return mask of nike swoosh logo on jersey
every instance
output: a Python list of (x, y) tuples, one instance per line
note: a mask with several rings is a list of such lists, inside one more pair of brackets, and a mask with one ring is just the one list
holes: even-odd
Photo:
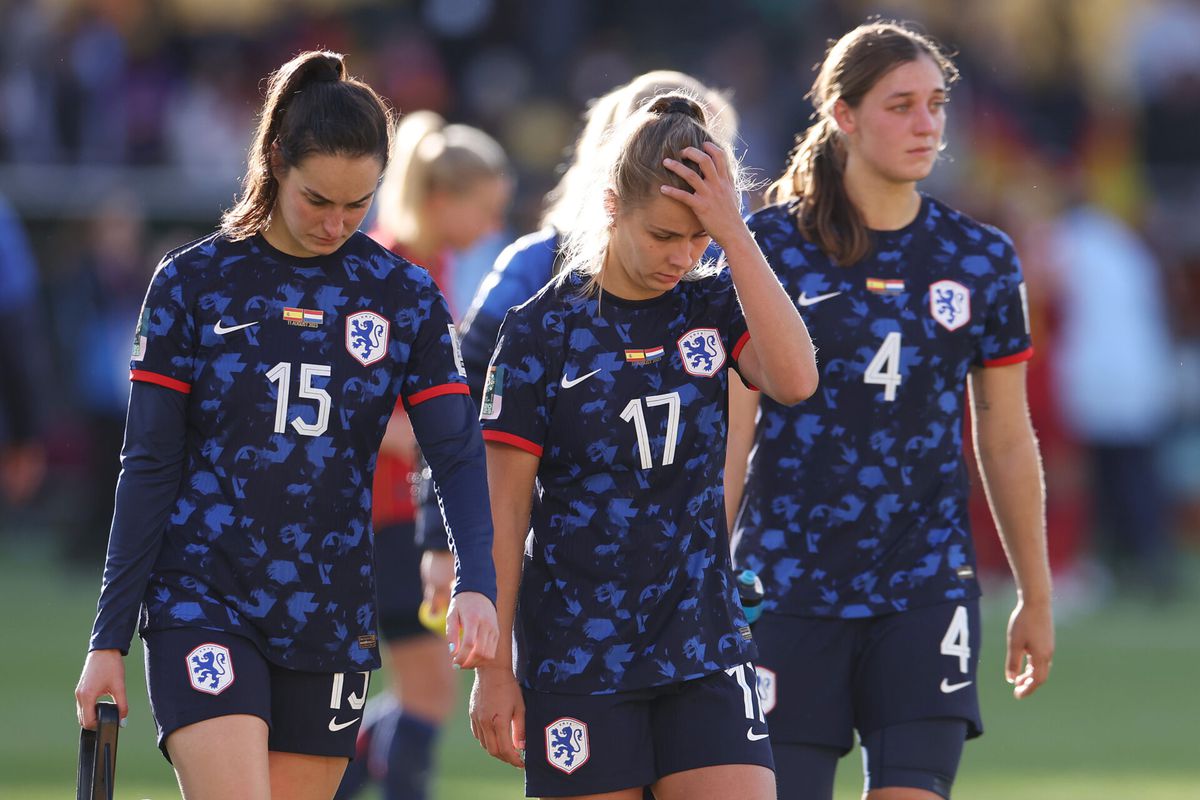
[(753, 727), (749, 727), (747, 731), (746, 736), (749, 741), (753, 742), (768, 738), (769, 734), (767, 733), (758, 734), (754, 732)]
[(972, 684), (972, 681), (967, 681), (959, 683), (953, 684), (948, 683), (948, 679), (943, 678), (940, 685), (940, 689), (942, 693), (949, 694), (960, 690)]
[(349, 721), (342, 723), (338, 723), (336, 717), (331, 718), (327, 728), (332, 732), (337, 732), (350, 726), (357, 722), (360, 718), (354, 718)]
[(223, 327), (223, 323), (219, 320), (213, 327), (213, 332), (217, 335), (223, 335), (247, 328), (258, 324), (258, 321), (227, 327)]
[(807, 307), (839, 295), (843, 292), (839, 291), (819, 295), (812, 297), (808, 297), (806, 293), (802, 292), (797, 298), (797, 302), (800, 307)]
[(569, 379), (565, 374), (562, 378), (561, 383), (562, 388), (567, 389), (571, 388), (575, 386), (600, 372), (600, 368), (586, 374), (579, 376), (574, 379)]

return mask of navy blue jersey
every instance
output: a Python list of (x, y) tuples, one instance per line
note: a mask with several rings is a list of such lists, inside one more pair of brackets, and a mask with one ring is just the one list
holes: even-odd
[(334, 255), (301, 259), (278, 252), (259, 235), (236, 243), (214, 235), (169, 254), (158, 268), (147, 294), (134, 346), (132, 377), (188, 393), (186, 458), (182, 480), (145, 595), (141, 630), (195, 627), (222, 630), (250, 638), (278, 665), (305, 671), (341, 671), (378, 667), (370, 527), (372, 474), (381, 439), (398, 397), (409, 407), (442, 394), (467, 394), (465, 377), (456, 362), (453, 330), (446, 303), (428, 274), (357, 232)]
[(728, 372), (749, 337), (728, 272), (714, 276), (684, 283), (659, 297), (643, 301), (626, 301), (607, 294), (584, 296), (579, 276), (571, 275), (563, 286), (552, 284), (506, 316), (489, 373), (481, 410), (485, 439), (522, 448), (540, 457), (515, 628), (519, 680), (528, 688), (575, 695), (631, 690), (696, 678), (753, 658), (749, 629), (738, 605), (730, 567), (722, 485), (726, 441)]
[(789, 409), (763, 397), (737, 530), (736, 561), (758, 572), (767, 588), (766, 610), (827, 617), (864, 617), (978, 595), (967, 509), (968, 489), (962, 442), (965, 384), (970, 368), (1018, 363), (1032, 355), (1021, 270), (1011, 242), (1005, 235), (925, 196), (916, 219), (901, 231), (874, 233), (873, 253), (855, 265), (840, 268), (798, 232), (793, 206), (771, 206), (757, 213), (748, 221), (758, 243), (811, 330), (820, 366), (820, 388), (811, 399)]

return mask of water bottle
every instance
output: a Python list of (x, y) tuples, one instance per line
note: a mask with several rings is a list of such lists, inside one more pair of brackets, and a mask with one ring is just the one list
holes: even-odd
[(738, 593), (738, 598), (744, 613), (749, 624), (754, 624), (762, 614), (762, 603), (764, 596), (764, 587), (756, 572), (749, 569), (744, 569), (737, 575), (736, 582)]

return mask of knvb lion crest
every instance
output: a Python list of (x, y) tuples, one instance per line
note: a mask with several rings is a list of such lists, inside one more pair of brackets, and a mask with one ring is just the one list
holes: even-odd
[(971, 319), (970, 292), (966, 287), (956, 281), (948, 280), (941, 280), (930, 285), (930, 311), (933, 318), (947, 330), (953, 331), (967, 324)]
[(586, 763), (590, 754), (587, 724), (573, 718), (565, 717), (557, 720), (546, 727), (546, 752), (548, 764), (567, 774), (571, 774)]
[(389, 323), (385, 318), (371, 311), (361, 311), (350, 315), (346, 318), (345, 345), (348, 352), (363, 365), (367, 366), (382, 359), (387, 352), (389, 328)]
[(189, 680), (194, 690), (218, 696), (234, 682), (234, 672), (229, 650), (224, 646), (213, 643), (206, 643), (191, 651), (186, 658)]
[(692, 375), (700, 377), (712, 377), (725, 364), (725, 350), (718, 331), (712, 328), (697, 328), (686, 333), (676, 342), (685, 371)]
[(761, 711), (765, 714), (769, 713), (775, 708), (777, 701), (777, 680), (775, 671), (757, 665), (756, 669), (757, 677), (757, 689)]

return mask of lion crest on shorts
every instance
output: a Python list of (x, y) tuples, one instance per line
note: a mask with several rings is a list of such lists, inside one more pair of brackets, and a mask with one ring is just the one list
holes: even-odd
[(189, 681), (195, 690), (218, 696), (234, 682), (234, 674), (230, 651), (223, 645), (212, 643), (206, 643), (192, 650), (186, 657)]
[(563, 717), (545, 727), (547, 760), (550, 765), (567, 774), (571, 774), (586, 763), (590, 754), (587, 724), (573, 718)]

